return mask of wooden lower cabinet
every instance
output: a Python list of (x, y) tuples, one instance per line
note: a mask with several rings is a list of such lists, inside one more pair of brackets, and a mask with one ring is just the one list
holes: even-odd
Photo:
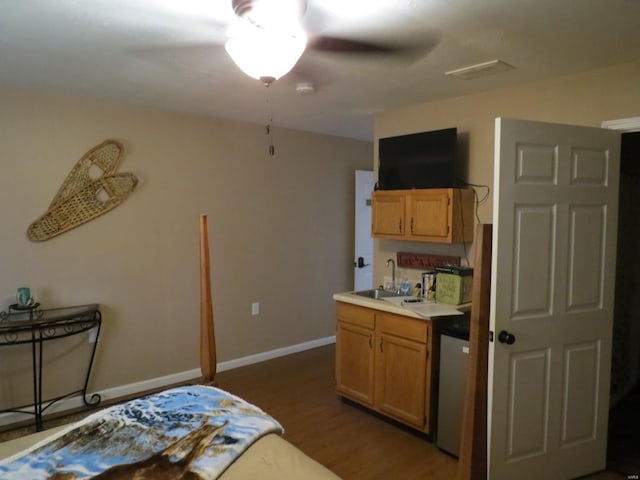
[(430, 433), (431, 391), (431, 326), (429, 321), (384, 312), (337, 301), (336, 370), (336, 387), (339, 394), (426, 433)]
[(373, 379), (374, 371), (373, 338), (373, 331), (362, 327), (344, 322), (339, 322), (337, 327), (336, 344), (336, 378), (339, 392), (365, 405), (374, 405), (374, 386)]
[(376, 405), (380, 411), (405, 422), (422, 429), (426, 423), (425, 406), (426, 364), (426, 345), (387, 334), (381, 334), (379, 338), (380, 351), (376, 355)]

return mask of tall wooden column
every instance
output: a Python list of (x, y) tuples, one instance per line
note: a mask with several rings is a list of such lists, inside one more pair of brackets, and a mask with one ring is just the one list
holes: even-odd
[(476, 228), (474, 244), (475, 251), (470, 336), (469, 366), (459, 459), (456, 480), (487, 480), (487, 396), (489, 331), (491, 272), (492, 224), (479, 224)]
[(207, 219), (207, 215), (201, 215), (200, 218), (200, 362), (203, 379), (203, 383), (209, 385), (216, 385), (215, 377), (217, 365), (214, 320), (212, 306), (210, 264)]

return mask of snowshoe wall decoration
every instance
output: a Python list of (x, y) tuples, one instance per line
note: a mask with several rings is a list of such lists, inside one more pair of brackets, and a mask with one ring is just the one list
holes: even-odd
[(92, 148), (74, 166), (58, 191), (46, 212), (28, 227), (27, 236), (34, 241), (44, 241), (63, 233), (106, 213), (122, 203), (136, 187), (138, 183), (137, 177), (131, 173), (115, 173), (120, 163), (123, 151), (122, 145), (114, 140), (108, 140)]

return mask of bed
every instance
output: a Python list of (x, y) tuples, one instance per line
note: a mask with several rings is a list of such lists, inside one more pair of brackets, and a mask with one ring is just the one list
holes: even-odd
[(0, 444), (0, 478), (7, 480), (27, 479), (31, 480), (136, 479), (234, 480), (251, 478), (290, 480), (298, 479), (321, 480), (335, 480), (339, 478), (281, 438), (282, 428), (278, 422), (257, 407), (227, 392), (211, 386), (194, 385), (174, 388), (101, 410), (76, 423)]
[(210, 292), (208, 245), (205, 216), (201, 216), (201, 367), (204, 384), (177, 387), (101, 410), (75, 423), (36, 433), (0, 444), (0, 478), (7, 480), (21, 479), (74, 480), (85, 478), (117, 480), (128, 479), (241, 480), (255, 478), (262, 480), (340, 480), (337, 476), (282, 438), (283, 429), (278, 422), (257, 407), (234, 395), (215, 387), (216, 358), (214, 329)]

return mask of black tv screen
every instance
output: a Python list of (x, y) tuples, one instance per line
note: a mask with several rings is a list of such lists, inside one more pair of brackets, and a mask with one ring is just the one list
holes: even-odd
[(457, 127), (439, 130), (384, 138), (379, 139), (379, 155), (378, 190), (390, 190), (420, 188), (448, 188), (457, 186), (454, 170), (457, 138)]

